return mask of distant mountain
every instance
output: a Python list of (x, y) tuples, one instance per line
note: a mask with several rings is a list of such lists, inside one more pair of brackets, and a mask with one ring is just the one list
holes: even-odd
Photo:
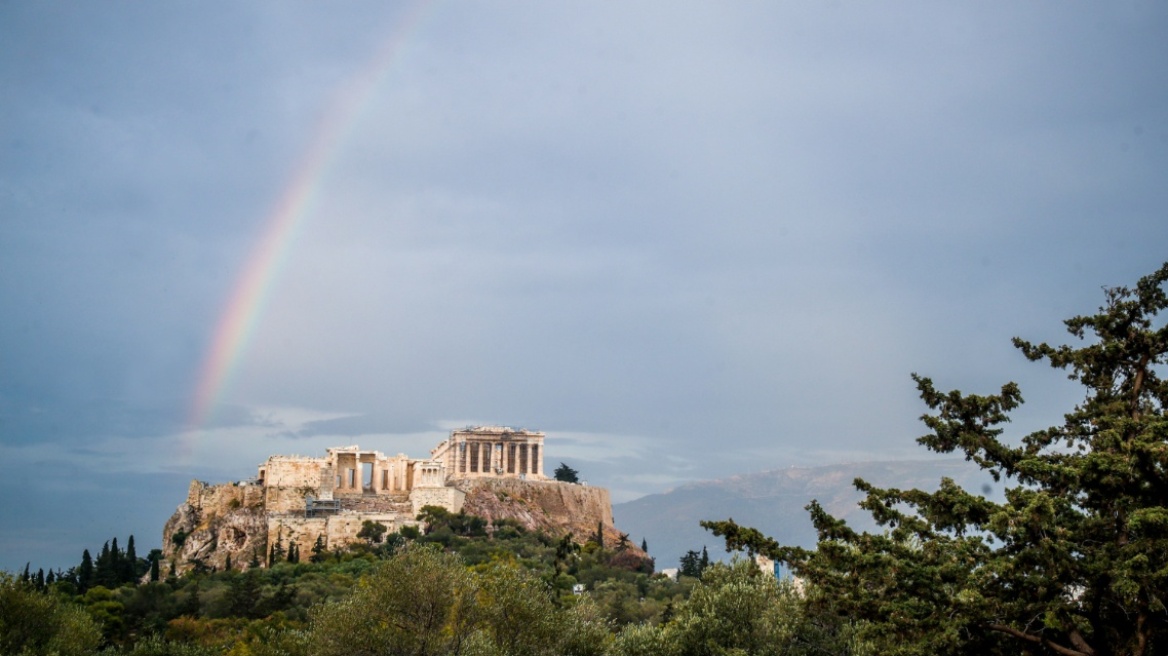
[(847, 519), (850, 525), (858, 529), (872, 530), (876, 528), (868, 515), (856, 505), (862, 497), (851, 484), (856, 477), (882, 487), (936, 489), (943, 477), (951, 478), (968, 490), (995, 498), (1001, 496), (1000, 486), (974, 464), (958, 459), (940, 460), (867, 462), (807, 468), (791, 468), (736, 476), (725, 479), (690, 483), (661, 494), (655, 494), (612, 506), (616, 523), (637, 545), (644, 537), (658, 569), (676, 567), (681, 556), (688, 550), (701, 550), (704, 544), (713, 560), (726, 557), (721, 540), (700, 527), (699, 521), (733, 518), (738, 523), (756, 528), (785, 544), (813, 547), (817, 540), (805, 506), (815, 498), (833, 515)]

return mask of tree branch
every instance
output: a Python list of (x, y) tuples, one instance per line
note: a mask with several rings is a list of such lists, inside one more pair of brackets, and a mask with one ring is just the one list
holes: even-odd
[(1006, 634), (1019, 639), (1033, 643), (1042, 645), (1064, 656), (1093, 656), (1094, 651), (1081, 651), (1063, 646), (1042, 637), (1029, 634), (1009, 626), (998, 624), (989, 624), (986, 628)]

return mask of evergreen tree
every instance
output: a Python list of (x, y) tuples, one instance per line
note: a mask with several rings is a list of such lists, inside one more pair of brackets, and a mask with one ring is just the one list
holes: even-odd
[(225, 561), (224, 570), (228, 572), (232, 571), (232, 563), (230, 554), (226, 554)]
[(283, 545), (282, 538), (282, 531), (278, 530), (276, 543), (270, 548), (268, 566), (271, 567), (277, 563), (285, 559), (287, 554)]
[(77, 572), (77, 583), (79, 591), (83, 593), (94, 585), (95, 573), (95, 567), (91, 556), (86, 548), (83, 552), (82, 560)]
[(150, 581), (157, 582), (160, 577), (160, 562), (162, 555), (161, 549), (152, 549), (148, 555), (150, 574)]
[(228, 602), (228, 611), (231, 616), (245, 618), (257, 618), (261, 589), (256, 569), (251, 569), (243, 574), (230, 580), (227, 596)]
[(560, 466), (554, 470), (553, 476), (555, 480), (563, 482), (575, 483), (579, 483), (578, 471), (572, 468), (565, 463), (561, 462)]
[(110, 541), (105, 542), (95, 564), (94, 580), (94, 584), (103, 586), (111, 589), (117, 586), (117, 575), (115, 558), (116, 548), (116, 539), (115, 537), (113, 550), (111, 550)]
[(121, 581), (125, 583), (136, 584), (139, 577), (138, 564), (134, 541), (134, 536), (131, 534), (128, 539), (125, 555), (122, 566), (122, 574)]
[(647, 539), (643, 538), (641, 545), (641, 550), (646, 553), (648, 553)]
[(603, 522), (598, 520), (596, 535), (595, 533), (594, 539), (595, 543), (599, 545), (603, 550), (604, 546), (604, 539)]
[(315, 563), (323, 562), (326, 549), (323, 538), (323, 535), (318, 535), (311, 550), (310, 562)]
[(1069, 656), (1145, 656), (1168, 653), (1168, 616), (1165, 612), (1165, 592), (1168, 588), (1168, 381), (1163, 378), (1168, 358), (1168, 323), (1158, 317), (1168, 306), (1168, 263), (1130, 288), (1108, 288), (1098, 313), (1066, 320), (1067, 332), (1084, 344), (1053, 346), (1014, 339), (1013, 343), (1029, 361), (1044, 361), (1086, 387), (1086, 397), (1055, 425), (1014, 440), (1001, 439), (1010, 412), (1023, 402), (1019, 387), (1011, 381), (991, 396), (938, 391), (929, 378), (913, 375), (922, 399), (932, 412), (922, 418), (930, 432), (917, 441), (939, 453), (961, 453), (999, 480), (1004, 477), (1014, 483), (1001, 504), (968, 492), (947, 478), (936, 491), (881, 489), (859, 479), (854, 485), (868, 496), (861, 504), (886, 530), (881, 534), (858, 533), (814, 502), (808, 507), (820, 539), (817, 551), (780, 545), (757, 531), (727, 521), (702, 524), (725, 538), (728, 548), (744, 548), (790, 564), (797, 574), (820, 591), (815, 601), (834, 612), (863, 621), (867, 635), (884, 643), (884, 650), (903, 654), (1028, 652)]

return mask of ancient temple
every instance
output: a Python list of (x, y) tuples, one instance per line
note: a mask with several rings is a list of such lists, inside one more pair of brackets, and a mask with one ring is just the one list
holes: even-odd
[(543, 480), (547, 478), (543, 464), (544, 433), (502, 426), (478, 426), (452, 431), (449, 438), (441, 443), (431, 451), (431, 461), (442, 463), (447, 479), (486, 477), (514, 477), (524, 479)]

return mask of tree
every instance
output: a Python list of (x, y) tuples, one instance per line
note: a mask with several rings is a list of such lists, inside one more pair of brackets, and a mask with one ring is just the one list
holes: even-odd
[(150, 581), (153, 582), (157, 582), (160, 577), (160, 561), (162, 557), (162, 553), (160, 549), (152, 549), (149, 553), (148, 557), (149, 561)]
[(861, 504), (886, 531), (879, 535), (856, 532), (814, 502), (808, 507), (820, 539), (816, 551), (784, 546), (734, 522), (702, 522), (733, 549), (743, 548), (789, 563), (797, 574), (823, 591), (821, 603), (869, 623), (865, 632), (892, 653), (1016, 653), (1020, 650), (1066, 656), (1144, 656), (1168, 651), (1168, 430), (1168, 383), (1163, 376), (1168, 357), (1168, 326), (1157, 316), (1168, 307), (1168, 263), (1133, 287), (1105, 288), (1105, 302), (1096, 314), (1066, 320), (1067, 331), (1084, 344), (1056, 346), (1014, 338), (1013, 343), (1030, 361), (1044, 361), (1086, 387), (1086, 397), (1056, 425), (1022, 437), (1017, 447), (1002, 438), (1003, 425), (1022, 400), (1018, 385), (1008, 382), (997, 395), (940, 393), (929, 378), (913, 375), (922, 398), (932, 412), (922, 418), (930, 432), (917, 441), (937, 453), (961, 452), (998, 480), (1011, 480), (1003, 503), (992, 502), (944, 478), (937, 492), (877, 488), (859, 479), (854, 484), (868, 496)]
[(445, 553), (433, 548), (411, 546), (384, 562), (345, 599), (319, 606), (312, 612), (310, 627), (314, 652), (320, 656), (349, 656), (356, 653), (373, 654), (413, 654), (419, 656), (456, 653), (469, 636), (477, 609), (476, 590), (472, 575), (457, 554)]
[(380, 544), (382, 541), (388, 529), (384, 524), (370, 520), (364, 520), (361, 528), (357, 534), (358, 538), (367, 540), (372, 544)]
[(95, 570), (94, 564), (91, 556), (86, 548), (83, 552), (82, 560), (78, 570), (78, 587), (80, 592), (86, 591), (94, 584)]
[(125, 555), (120, 567), (121, 582), (126, 583), (136, 584), (140, 574), (139, 569), (139, 565), (135, 547), (134, 536), (131, 534), (128, 539)]
[(554, 470), (554, 479), (558, 481), (572, 483), (579, 483), (578, 471), (572, 468), (565, 463), (561, 462), (560, 466)]
[(278, 530), (277, 535), (277, 541), (271, 547), (269, 551), (268, 566), (271, 567), (277, 563), (285, 559), (287, 553), (284, 548), (282, 540), (282, 530)]
[(102, 637), (100, 628), (82, 607), (61, 600), (55, 595), (36, 592), (0, 570), (0, 654), (26, 655), (53, 654), (60, 656), (86, 656), (97, 653)]
[(708, 554), (704, 545), (702, 551), (690, 550), (679, 559), (679, 575), (691, 577), (700, 579), (704, 570), (709, 564)]
[(318, 535), (311, 550), (310, 562), (315, 563), (323, 562), (325, 557), (326, 547), (324, 541), (323, 534)]

